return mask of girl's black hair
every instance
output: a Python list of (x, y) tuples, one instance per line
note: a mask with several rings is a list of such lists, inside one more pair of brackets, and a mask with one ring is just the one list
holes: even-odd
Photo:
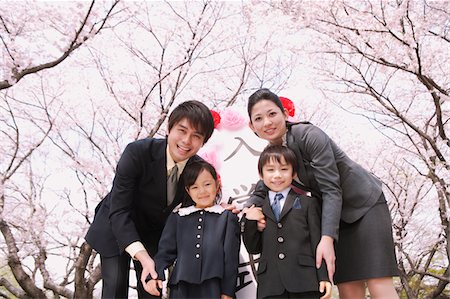
[[(215, 201), (215, 204), (219, 203), (221, 199), (222, 194), (222, 190), (220, 182), (218, 179), (218, 175), (213, 165), (204, 160), (200, 160), (191, 163), (187, 165), (183, 171), (183, 185), (186, 190), (191, 186), (194, 185), (200, 173), (204, 170), (208, 171), (212, 176), (218, 185), (218, 190)], [(183, 202), (181, 207), (185, 207), (195, 205), (195, 203), (192, 199), (188, 193)]]

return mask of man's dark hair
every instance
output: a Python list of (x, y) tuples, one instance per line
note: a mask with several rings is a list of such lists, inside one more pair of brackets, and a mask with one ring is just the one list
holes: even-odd
[(212, 134), (214, 130), (214, 121), (210, 110), (207, 106), (200, 102), (195, 100), (190, 100), (192, 101), (187, 101), (180, 104), (173, 110), (169, 116), (168, 123), (168, 130), (171, 130), (175, 124), (179, 123), (182, 119), (186, 118), (195, 129), (201, 133), (204, 137), (204, 144), (208, 141)]

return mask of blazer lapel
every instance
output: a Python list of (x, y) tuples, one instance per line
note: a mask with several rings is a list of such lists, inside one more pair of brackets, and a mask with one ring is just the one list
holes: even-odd
[(297, 197), (297, 196), (293, 190), (291, 189), (289, 192), (284, 204), (283, 208), (280, 215), (280, 220), (292, 209), (294, 202)]
[(264, 203), (262, 207), (262, 210), (265, 216), (269, 218), (275, 222), (277, 222), (277, 221), (273, 212), (272, 208), (270, 204), (270, 200), (268, 195), (267, 195), (264, 201)]
[(156, 188), (158, 192), (155, 194), (161, 194), (164, 196), (159, 196), (157, 197), (160, 202), (163, 206), (167, 204), (167, 171), (166, 154), (166, 150), (167, 142), (162, 142), (160, 146), (158, 147), (157, 152), (153, 154), (154, 160), (150, 164), (150, 169), (154, 170), (153, 174), (155, 183), (151, 188)]

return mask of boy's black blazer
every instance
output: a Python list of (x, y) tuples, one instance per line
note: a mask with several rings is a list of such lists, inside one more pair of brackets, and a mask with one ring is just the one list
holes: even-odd
[(328, 275), (324, 261), (320, 268), (316, 270), (315, 261), (316, 248), (321, 238), (320, 219), (320, 203), (316, 198), (299, 195), (291, 189), (282, 210), (279, 223), (277, 222), (271, 208), (268, 196), (264, 199), (260, 198), (254, 202), (256, 206), (261, 206), (266, 219), (266, 226), (263, 232), (257, 231), (257, 225), (256, 221), (243, 220), (243, 242), (249, 253), (254, 254), (261, 254), (257, 272), (258, 289), (256, 297), (261, 298), (282, 294), (285, 290), (296, 293), (318, 291), (320, 281), (328, 281)]
[[(167, 139), (148, 138), (133, 142), (127, 145), (118, 163), (111, 191), (96, 207), (94, 220), (89, 229), (85, 238), (92, 247), (104, 257), (110, 257), (121, 254), (127, 246), (136, 241), (141, 241), (151, 256), (156, 253), (159, 240), (167, 218), (174, 207), (180, 203), (187, 194), (182, 185), (182, 174), (179, 180), (177, 193), (172, 204), (167, 207), (167, 163), (166, 153)], [(198, 156), (193, 156), (188, 160), (186, 167), (194, 161), (202, 159)]]

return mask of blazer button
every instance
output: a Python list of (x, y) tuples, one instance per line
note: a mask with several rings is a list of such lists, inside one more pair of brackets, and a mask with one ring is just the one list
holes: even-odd
[(198, 225), (197, 229), (198, 228), (199, 231), (202, 227), (201, 226), (201, 225)]
[(278, 228), (282, 228), (284, 226), (282, 224), (278, 222), (277, 224)]
[(201, 237), (201, 235), (199, 233), (196, 237), (198, 238), (196, 239), (200, 239)]
[(198, 242), (196, 245), (196, 248), (200, 248), (200, 244)]
[(202, 218), (199, 218), (198, 221), (201, 222), (202, 222)]
[(204, 211), (200, 211), (200, 214), (203, 215), (204, 213)]
[(286, 256), (282, 253), (278, 253), (280, 254), (278, 256), (280, 260), (283, 260), (285, 257)]
[(280, 236), (280, 237), (277, 238), (277, 239), (279, 243), (283, 243), (284, 242), (284, 238)]
[(195, 257), (198, 259), (199, 259), (200, 255), (198, 254), (197, 253)]

